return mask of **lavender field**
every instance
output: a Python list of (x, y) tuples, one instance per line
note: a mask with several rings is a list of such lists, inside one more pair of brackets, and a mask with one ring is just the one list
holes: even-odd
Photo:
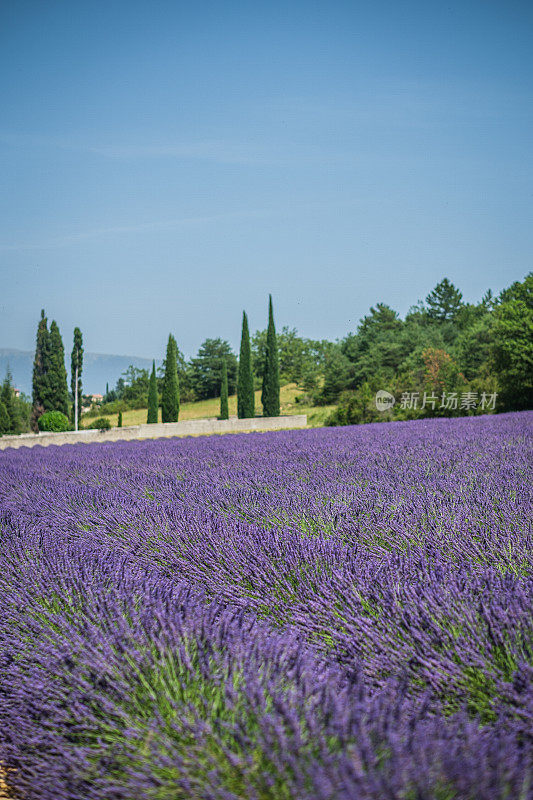
[(8, 768), (11, 796), (36, 800), (173, 800), (181, 798), (277, 800), (526, 800), (533, 797), (533, 553), (531, 486), (533, 412), (516, 414), (221, 437), (9, 450), (0, 455), (0, 759)]

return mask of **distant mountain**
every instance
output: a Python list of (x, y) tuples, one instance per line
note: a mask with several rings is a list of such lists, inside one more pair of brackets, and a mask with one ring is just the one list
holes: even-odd
[[(83, 366), (82, 381), (84, 394), (95, 393), (104, 394), (107, 382), (110, 389), (114, 387), (122, 372), (132, 365), (136, 367), (150, 369), (153, 361), (144, 357), (89, 353), (85, 352), (83, 358)], [(14, 349), (0, 349), (0, 383), (4, 378), (8, 364), (13, 375), (13, 385), (31, 397), (32, 388), (33, 352)], [(70, 353), (66, 365), (70, 389)]]

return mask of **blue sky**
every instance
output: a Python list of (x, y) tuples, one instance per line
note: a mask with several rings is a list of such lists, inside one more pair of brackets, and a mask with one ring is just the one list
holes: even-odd
[(41, 306), (58, 322), (68, 350), (75, 324), (82, 328), (87, 351), (161, 357), (170, 330), (187, 356), (207, 337), (222, 336), (238, 346), (242, 307), (248, 311), (252, 330), (265, 326), (269, 291), (274, 297), (277, 324), (295, 326), (304, 336), (333, 339), (345, 335), (376, 301), (387, 302), (403, 314), (445, 275), (459, 286), (468, 300), (478, 299), (489, 286), (496, 292), (532, 269), (533, 4), (526, 2), (270, 2), (67, 2), (1, 2), (0, 7), (0, 167), (3, 189), (0, 200), (0, 347), (32, 348)]

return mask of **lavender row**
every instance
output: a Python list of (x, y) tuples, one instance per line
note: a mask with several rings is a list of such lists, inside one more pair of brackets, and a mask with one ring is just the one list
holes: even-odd
[(37, 556), (23, 535), (4, 558), (0, 585), (7, 601), (0, 613), (2, 759), (14, 769), (13, 786), (28, 800), (127, 800), (197, 798), (266, 800), (328, 800), (456, 797), (483, 800), (528, 796), (530, 749), (522, 727), (499, 720), (482, 728), (463, 713), (448, 715), (436, 705), (429, 692), (417, 702), (408, 696), (403, 680), (391, 680), (371, 692), (362, 674), (332, 665), (290, 633), (277, 634), (250, 615), (204, 598), (154, 570), (148, 575), (127, 557), (70, 543), (58, 554), (53, 541), (43, 541)]

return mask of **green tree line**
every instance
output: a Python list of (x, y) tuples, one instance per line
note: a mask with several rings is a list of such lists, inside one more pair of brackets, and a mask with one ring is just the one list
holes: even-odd
[[(404, 318), (385, 303), (376, 303), (360, 321), (357, 329), (336, 342), (302, 338), (294, 328), (284, 327), (276, 334), (272, 300), (269, 296), (267, 327), (250, 335), (247, 314), (243, 313), (239, 360), (226, 339), (206, 338), (193, 358), (186, 360), (171, 333), (164, 360), (159, 369), (146, 370), (130, 366), (106, 393), (103, 406), (92, 414), (121, 412), (130, 408), (147, 408), (150, 400), (150, 421), (155, 421), (156, 395), (162, 421), (176, 421), (181, 402), (221, 397), (221, 418), (227, 418), (227, 396), (237, 392), (239, 417), (255, 416), (255, 390), (260, 390), (265, 415), (279, 415), (279, 386), (294, 382), (306, 392), (298, 399), (306, 404), (336, 406), (329, 419), (329, 424), (347, 424), (377, 420), (517, 410), (533, 407), (533, 272), (494, 296), (490, 290), (476, 303), (465, 303), (461, 291), (445, 277), (424, 299), (411, 307)], [(59, 411), (73, 422), (76, 368), (78, 376), (78, 414), (81, 414), (82, 394), (83, 343), (80, 329), (75, 328), (71, 362), (71, 381), (69, 394), (62, 339), (57, 323), (53, 320), (49, 329), (44, 309), (38, 324), (34, 364), (32, 401), (15, 395), (9, 372), (0, 391), (0, 433), (21, 432), (31, 425), (36, 430), (39, 417), (46, 412)], [(442, 398), (452, 395), (494, 398), (491, 404), (477, 404), (464, 409)], [(375, 394), (381, 389), (391, 394), (397, 402), (385, 413), (376, 409)], [(422, 398), (432, 400), (422, 408)]]
[[(522, 281), (515, 283), (495, 297), (489, 290), (478, 303), (464, 303), (461, 291), (445, 278), (428, 295), (425, 300), (412, 307), (403, 319), (389, 306), (379, 303), (361, 320), (357, 330), (336, 343), (326, 358), (321, 385), (313, 392), (313, 401), (318, 404), (339, 404), (330, 420), (330, 424), (345, 424), (389, 418), (406, 419), (419, 417), (466, 413), (458, 404), (447, 407), (442, 398), (451, 394), (494, 398), (489, 410), (502, 411), (521, 410), (533, 407), (533, 272)], [(413, 394), (415, 403), (397, 403), (386, 416), (376, 410), (374, 395), (379, 389), (387, 391), (399, 399)], [(487, 403), (478, 403), (467, 409), (469, 414), (487, 412)], [(422, 408), (423, 395), (439, 399)]]

